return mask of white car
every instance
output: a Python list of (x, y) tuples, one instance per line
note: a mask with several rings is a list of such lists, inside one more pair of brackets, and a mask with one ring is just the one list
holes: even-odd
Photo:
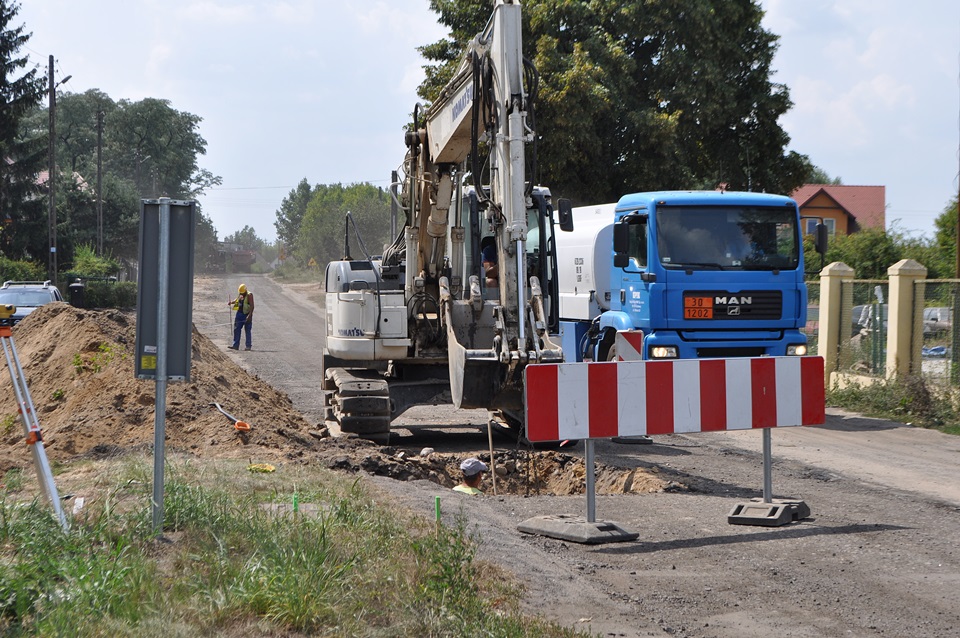
[(56, 301), (64, 301), (59, 289), (48, 280), (46, 281), (5, 281), (0, 289), (0, 305), (13, 304), (16, 308), (12, 318), (14, 326), (18, 323), (27, 315), (42, 305)]

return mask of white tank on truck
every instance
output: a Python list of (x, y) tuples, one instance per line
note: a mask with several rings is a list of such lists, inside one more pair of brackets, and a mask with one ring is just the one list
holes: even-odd
[(610, 308), (610, 280), (616, 203), (572, 208), (574, 231), (555, 235), (558, 266), (559, 288), (559, 318), (564, 319), (588, 321)]

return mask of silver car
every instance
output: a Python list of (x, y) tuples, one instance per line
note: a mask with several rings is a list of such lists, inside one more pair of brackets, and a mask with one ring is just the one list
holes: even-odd
[(0, 289), (0, 305), (13, 304), (16, 308), (12, 317), (14, 326), (25, 317), (40, 306), (56, 301), (64, 301), (59, 289), (48, 280), (46, 281), (5, 281)]

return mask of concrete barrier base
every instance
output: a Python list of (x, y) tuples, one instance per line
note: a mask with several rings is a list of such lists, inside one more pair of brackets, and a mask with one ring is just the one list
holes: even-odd
[(780, 526), (806, 518), (810, 515), (810, 509), (804, 501), (792, 499), (775, 499), (767, 503), (756, 497), (749, 502), (736, 504), (728, 516), (728, 524), (767, 526)]
[(597, 544), (637, 540), (639, 534), (625, 531), (615, 523), (607, 521), (600, 521), (588, 522), (585, 517), (578, 517), (563, 515), (549, 515), (530, 518), (520, 523), (517, 527), (520, 532), (550, 537), (585, 544)]

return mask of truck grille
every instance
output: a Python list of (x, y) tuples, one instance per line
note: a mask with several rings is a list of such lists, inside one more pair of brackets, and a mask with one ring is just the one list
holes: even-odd
[(724, 291), (685, 291), (684, 296), (684, 315), (685, 319), (702, 320), (707, 323), (713, 320), (776, 320), (782, 318), (782, 292), (778, 290), (763, 290), (761, 291), (743, 291), (735, 293)]

